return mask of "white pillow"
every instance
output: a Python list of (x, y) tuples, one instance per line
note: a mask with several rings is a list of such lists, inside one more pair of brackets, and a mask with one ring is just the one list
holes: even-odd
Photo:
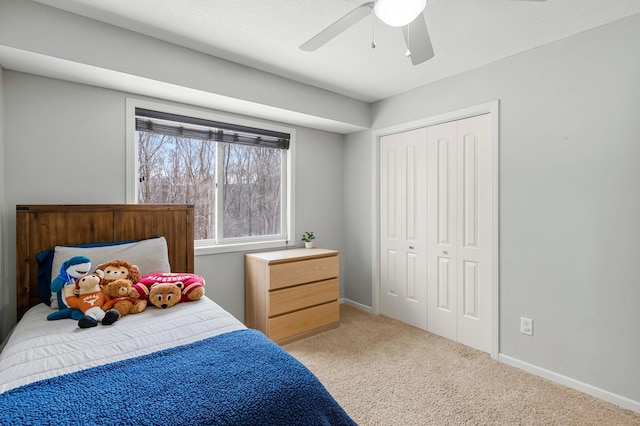
[(161, 272), (166, 273), (171, 272), (169, 263), (167, 243), (164, 237), (149, 239), (136, 242), (115, 245), (83, 248), (78, 247), (58, 246), (54, 247), (54, 256), (52, 266), (52, 280), (59, 275), (61, 264), (72, 257), (79, 255), (84, 255), (90, 259), (94, 270), (100, 264), (117, 259), (123, 259), (139, 267), (142, 276), (152, 272)]
[[(96, 269), (98, 265), (117, 259), (121, 259), (137, 266), (140, 270), (141, 276), (154, 272), (170, 273), (171, 271), (168, 255), (168, 249), (165, 237), (160, 237), (136, 242), (105, 246), (83, 248), (79, 247), (55, 246), (51, 272), (51, 280), (53, 281), (60, 273), (60, 269), (63, 262), (75, 256), (81, 255), (85, 256), (91, 260), (92, 271)], [(52, 308), (57, 310), (57, 303), (55, 294), (52, 294)]]

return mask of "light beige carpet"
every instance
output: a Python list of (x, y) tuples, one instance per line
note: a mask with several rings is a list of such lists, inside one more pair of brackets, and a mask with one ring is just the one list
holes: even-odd
[(622, 425), (640, 425), (640, 415), (494, 360), (487, 354), (383, 316), (373, 315), (342, 304), (340, 328), (285, 345), (285, 349), (315, 373), (329, 391), (359, 425)]

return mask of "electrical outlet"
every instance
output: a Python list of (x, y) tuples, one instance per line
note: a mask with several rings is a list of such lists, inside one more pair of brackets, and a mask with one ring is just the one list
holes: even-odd
[(533, 320), (528, 318), (522, 317), (521, 318), (520, 329), (521, 333), (528, 335), (533, 336)]

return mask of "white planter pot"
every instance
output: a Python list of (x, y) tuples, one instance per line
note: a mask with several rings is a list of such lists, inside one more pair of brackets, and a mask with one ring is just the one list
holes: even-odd
[(311, 242), (305, 242), (305, 247), (308, 249), (313, 248), (313, 241), (309, 241)]

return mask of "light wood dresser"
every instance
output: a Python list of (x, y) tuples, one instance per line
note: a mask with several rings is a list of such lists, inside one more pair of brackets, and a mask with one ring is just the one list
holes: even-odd
[(282, 344), (339, 326), (340, 317), (338, 300), (339, 296), (339, 264), (337, 251), (319, 248), (295, 249), (246, 254), (245, 259), (245, 309), (246, 325), (250, 328), (258, 329), (275, 342)]

